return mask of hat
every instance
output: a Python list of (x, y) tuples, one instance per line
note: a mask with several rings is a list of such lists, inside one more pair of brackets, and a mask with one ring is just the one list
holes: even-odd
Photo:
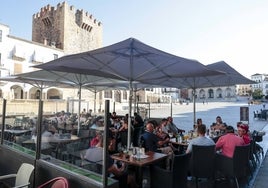
[(248, 125), (244, 124), (240, 124), (239, 127), (247, 132), (248, 132), (249, 128)]

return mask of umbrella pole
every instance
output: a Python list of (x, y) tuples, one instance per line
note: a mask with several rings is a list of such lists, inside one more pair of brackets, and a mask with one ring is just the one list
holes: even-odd
[(132, 104), (132, 97), (133, 93), (132, 86), (132, 82), (130, 82), (129, 89), (129, 107), (128, 122), (128, 137), (127, 148), (130, 148), (131, 142), (131, 120)]
[(137, 102), (137, 97), (136, 99), (137, 95), (136, 92), (137, 92), (135, 89), (134, 93), (133, 104), (134, 104), (133, 108), (133, 112), (137, 112), (136, 106)]
[(42, 129), (42, 124), (43, 108), (43, 102), (40, 98), (39, 100), (39, 104), (38, 115), (38, 120), (36, 125), (37, 135), (36, 151), (36, 158), (37, 160), (40, 159), (41, 153), (41, 145)]
[(2, 106), (3, 104), (2, 109), (2, 120), (1, 135), (1, 146), (3, 144), (4, 136), (5, 123), (6, 113), (6, 104), (7, 100), (5, 99), (3, 99), (3, 103)]
[(94, 95), (94, 113), (96, 113), (96, 104), (97, 92), (95, 88)]
[(172, 101), (172, 97), (170, 97), (170, 114), (171, 118), (173, 114), (173, 106)]
[(81, 105), (81, 87), (82, 87), (80, 83), (79, 88), (79, 95), (78, 110), (78, 123), (77, 132), (77, 136), (79, 136), (80, 128), (80, 119)]
[(107, 150), (108, 142), (108, 130), (110, 125), (107, 123), (110, 121), (109, 116), (110, 102), (109, 100), (105, 100), (105, 116), (104, 123), (105, 129), (104, 127), (103, 144), (103, 149), (104, 147), (103, 154), (103, 171), (102, 175), (103, 183), (103, 187), (106, 188), (108, 183), (108, 175), (107, 166), (109, 158), (108, 155), (108, 148)]
[(194, 87), (193, 92), (193, 126), (196, 122), (196, 97), (195, 99), (196, 92)]

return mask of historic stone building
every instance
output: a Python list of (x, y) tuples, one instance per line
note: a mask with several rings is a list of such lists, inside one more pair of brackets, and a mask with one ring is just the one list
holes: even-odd
[[(237, 98), (237, 90), (235, 84), (234, 86), (218, 87), (200, 88), (196, 89), (195, 94), (196, 100), (199, 101), (205, 102), (210, 101), (235, 101)], [(194, 90), (190, 89), (188, 95), (189, 93), (189, 98), (192, 99), (193, 97), (193, 91)]]
[[(41, 63), (45, 63), (52, 60), (68, 54), (78, 53), (91, 50), (102, 47), (102, 34), (103, 28), (101, 22), (97, 21), (91, 14), (83, 10), (74, 9), (74, 6), (69, 6), (65, 1), (54, 7), (49, 5), (41, 8), (40, 12), (35, 13), (32, 18), (32, 41), (30, 41), (10, 35), (8, 26), (0, 24), (0, 72), (2, 76), (17, 74), (35, 70), (31, 66)], [(72, 89), (57, 88), (55, 87), (44, 89), (42, 93), (36, 88), (28, 84), (20, 83), (7, 83), (1, 82), (0, 89), (0, 96), (14, 102), (30, 100), (42, 98), (44, 100), (55, 100), (60, 99), (56, 102), (52, 101), (53, 106), (50, 110), (45, 104), (45, 112), (52, 112), (59, 111), (63, 109), (68, 109), (68, 105), (74, 107), (78, 102), (78, 88)], [(101, 91), (97, 90), (90, 92), (86, 89), (82, 89), (82, 108), (91, 109), (98, 111), (103, 109), (105, 100), (110, 100), (110, 102), (119, 106), (128, 106), (129, 95), (129, 91), (115, 90), (111, 91), (109, 90)], [(182, 98), (192, 98), (191, 91), (187, 94), (186, 90), (179, 90), (175, 88), (148, 88), (143, 90), (138, 91), (134, 101), (143, 102), (162, 102), (166, 103), (171, 101), (176, 102)], [(235, 88), (231, 87), (227, 88), (216, 88), (198, 89), (196, 97), (201, 100), (208, 99), (222, 99), (235, 97)], [(93, 101), (95, 105), (93, 109)]]
[(256, 90), (261, 90), (263, 94), (264, 95), (268, 95), (268, 74), (263, 74), (255, 73), (257, 74), (253, 74), (251, 77), (252, 80), (256, 82), (256, 84), (252, 84), (252, 91), (254, 92)]
[[(0, 72), (1, 76), (13, 75), (28, 72), (34, 70), (33, 65), (47, 62), (65, 55), (91, 50), (102, 47), (102, 24), (94, 18), (89, 13), (82, 10), (77, 10), (72, 6), (70, 6), (65, 2), (59, 4), (55, 7), (48, 5), (44, 7), (37, 13), (33, 15), (32, 41), (23, 39), (10, 35), (10, 28), (6, 25), (0, 23)], [(41, 95), (39, 89), (31, 85), (23, 83), (5, 82), (0, 82), (0, 96), (10, 101), (8, 106), (15, 105), (16, 107), (16, 103), (26, 102), (30, 104), (23, 107), (34, 107), (30, 109), (19, 109), (15, 107), (13, 111), (16, 114), (16, 110), (34, 112), (37, 110), (31, 102), (33, 102), (41, 97), (46, 103), (51, 103), (50, 108), (46, 104), (44, 107), (44, 112), (56, 112), (68, 108), (68, 105), (74, 108), (78, 103), (77, 99), (78, 88), (70, 89), (51, 87), (44, 89)], [(98, 103), (101, 105), (105, 98), (99, 99), (104, 95), (97, 95), (97, 99), (94, 100), (94, 94), (88, 90), (84, 89), (82, 92), (82, 108), (93, 108), (93, 104), (88, 101), (93, 101)]]
[(47, 45), (54, 46), (57, 48), (64, 50), (64, 54), (71, 54), (83, 52), (102, 47), (102, 26), (101, 22), (97, 21), (91, 14), (83, 10), (76, 10), (74, 6), (70, 6), (65, 2), (58, 4), (56, 8), (49, 5), (44, 7), (37, 13), (33, 15), (32, 22), (32, 41), (33, 41)]

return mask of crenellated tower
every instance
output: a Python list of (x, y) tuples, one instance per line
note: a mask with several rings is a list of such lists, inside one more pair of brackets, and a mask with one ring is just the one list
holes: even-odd
[(33, 15), (32, 26), (32, 39), (33, 41), (56, 47), (64, 50), (65, 54), (70, 54), (83, 52), (102, 47), (102, 26), (101, 22), (97, 21), (92, 15), (82, 9), (77, 11), (73, 6), (68, 6), (67, 2), (58, 3), (57, 7), (53, 7), (49, 5), (44, 7), (37, 13)]

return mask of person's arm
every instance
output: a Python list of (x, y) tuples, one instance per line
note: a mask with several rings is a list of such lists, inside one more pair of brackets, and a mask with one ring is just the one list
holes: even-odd
[(187, 148), (186, 153), (190, 153), (192, 150), (192, 142), (190, 142)]
[(124, 163), (123, 162), (120, 168), (117, 168), (119, 167), (115, 164), (111, 165), (108, 169), (108, 172), (113, 174), (114, 175), (118, 177), (122, 175), (124, 173), (125, 167)]
[(158, 147), (159, 145), (160, 147), (164, 145), (170, 141), (169, 137), (168, 137), (164, 140), (160, 140), (156, 143), (158, 143)]
[(216, 143), (215, 146), (216, 150), (217, 150), (221, 149), (224, 143), (223, 138), (224, 137), (220, 137)]

